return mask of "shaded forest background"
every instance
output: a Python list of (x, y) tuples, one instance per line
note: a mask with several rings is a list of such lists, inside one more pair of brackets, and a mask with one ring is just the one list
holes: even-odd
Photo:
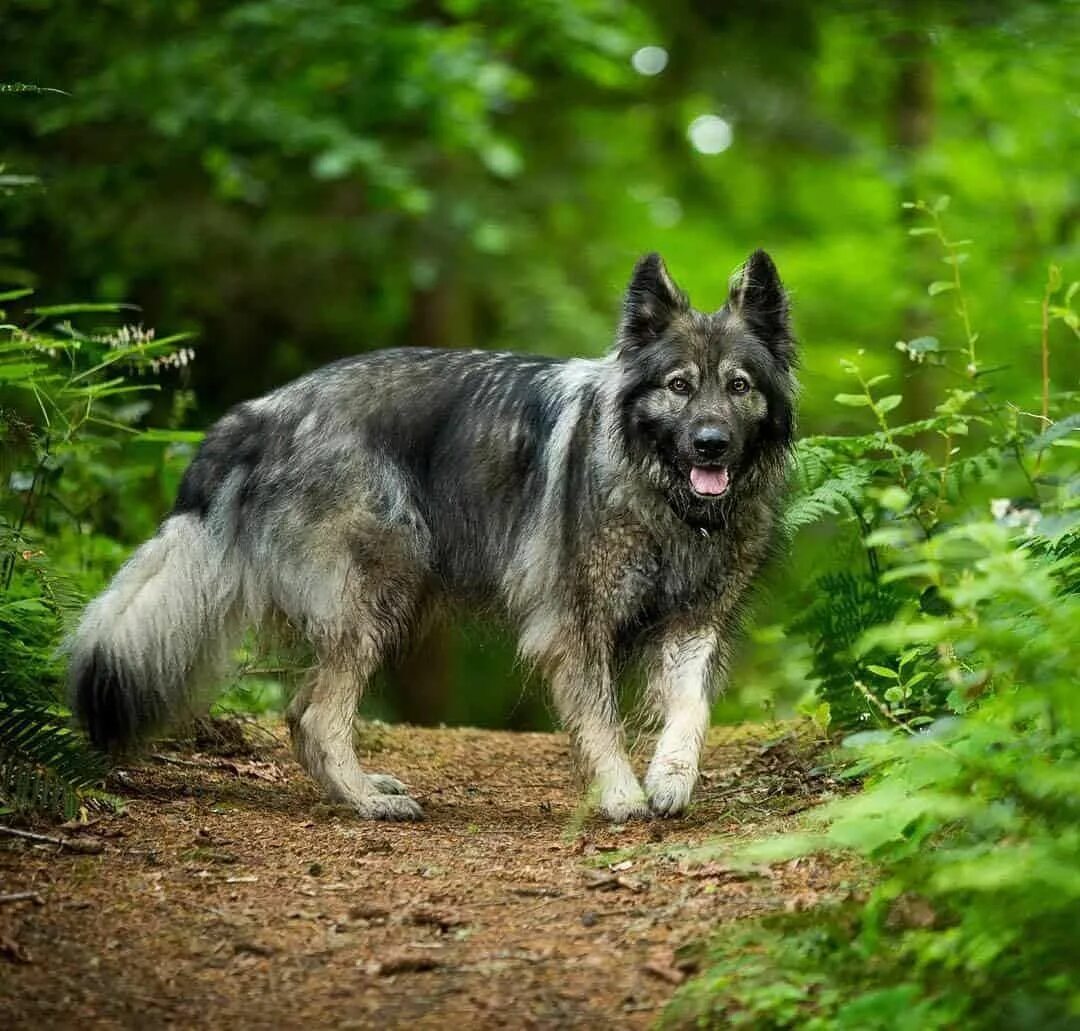
[[(802, 433), (852, 432), (866, 413), (832, 403), (848, 382), (839, 361), (859, 352), (866, 375), (890, 373), (902, 388), (905, 421), (932, 414), (926, 371), (893, 345), (935, 331), (935, 303), (925, 285), (950, 273), (916, 236), (904, 201), (952, 194), (951, 236), (975, 241), (964, 271), (967, 300), (982, 329), (981, 364), (1000, 367), (1013, 404), (1038, 411), (1041, 383), (1035, 327), (1049, 261), (1076, 269), (1079, 210), (1075, 4), (1063, 3), (718, 4), (564, 0), (309, 2), (48, 3), (8, 0), (0, 24), (5, 80), (64, 91), (0, 93), (2, 286), (36, 288), (35, 305), (88, 300), (131, 304), (111, 321), (193, 334), (194, 362), (158, 371), (162, 390), (136, 414), (151, 426), (201, 430), (228, 407), (332, 359), (377, 347), (422, 344), (596, 356), (608, 345), (629, 267), (642, 251), (657, 249), (700, 307), (720, 306), (731, 270), (757, 245), (772, 252), (791, 290), (803, 354)], [(523, 688), (508, 638), (477, 622), (435, 633), (368, 703), (371, 712), (418, 721), (543, 727), (549, 716), (542, 697)], [(840, 554), (860, 562), (859, 536), (826, 522), (803, 531), (773, 581), (718, 718), (756, 717), (806, 701), (811, 653), (784, 628), (813, 601), (813, 578)], [(96, 470), (71, 517), (86, 530), (79, 561), (102, 576), (157, 525), (195, 444), (178, 435), (166, 445), (132, 441)], [(1076, 347), (1055, 354), (1054, 383), (1073, 385), (1080, 365)], [(259, 705), (259, 677), (246, 677), (240, 703)]]

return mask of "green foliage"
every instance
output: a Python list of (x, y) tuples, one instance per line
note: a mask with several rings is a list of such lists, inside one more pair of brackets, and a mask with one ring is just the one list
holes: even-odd
[[(127, 529), (144, 533), (160, 500), (156, 486), (166, 470), (159, 457), (136, 454), (132, 442), (172, 440), (167, 430), (141, 435), (136, 426), (151, 406), (141, 396), (156, 385), (145, 382), (145, 375), (185, 365), (192, 355), (180, 336), (161, 339), (135, 325), (84, 333), (70, 321), (79, 315), (99, 317), (119, 310), (115, 304), (27, 306), (32, 290), (16, 289), (0, 294), (0, 304), (19, 304), (23, 317), (13, 321), (0, 309), (0, 440), (3, 444), (0, 503), (0, 811), (29, 811), (72, 816), (82, 806), (118, 802), (98, 789), (107, 764), (70, 726), (70, 714), (63, 704), (63, 660), (56, 647), (87, 598), (121, 560), (125, 545), (102, 530), (117, 522), (109, 515), (123, 504)], [(151, 487), (149, 503), (139, 504), (140, 487)]]
[(1030, 537), (1018, 541), (1011, 529), (985, 521), (955, 526), (917, 549), (918, 564), (940, 584), (949, 615), (915, 614), (893, 620), (864, 638), (863, 649), (933, 644), (946, 654), (947, 677), (966, 716), (942, 719), (922, 733), (861, 734), (845, 742), (856, 761), (849, 772), (867, 779), (863, 789), (816, 814), (807, 833), (750, 849), (746, 857), (761, 861), (815, 850), (854, 851), (876, 864), (880, 879), (862, 910), (849, 906), (744, 929), (716, 944), (713, 967), (675, 1005), (672, 1023), (689, 1013), (722, 1026), (829, 1028), (1072, 1027), (1080, 1014), (1080, 989), (1073, 944), (1080, 907), (1080, 711), (1075, 679), (1080, 663), (1080, 605), (1075, 593), (1079, 542), (1074, 533), (1053, 543)]
[(816, 693), (819, 700), (827, 703), (831, 725), (856, 726), (863, 720), (879, 720), (879, 713), (870, 700), (852, 688), (873, 671), (887, 669), (879, 664), (888, 658), (878, 654), (879, 665), (874, 665), (868, 657), (856, 657), (854, 648), (868, 628), (888, 622), (896, 613), (900, 605), (900, 599), (892, 588), (869, 576), (841, 571), (823, 575), (816, 583), (817, 597), (811, 607), (790, 625), (790, 631), (810, 636), (813, 652), (811, 672), (817, 681)]
[(90, 751), (83, 740), (68, 726), (68, 715), (53, 697), (24, 693), (17, 687), (7, 688), (0, 702), (0, 812), (30, 812), (74, 816), (81, 807), (94, 804), (117, 805), (118, 801), (95, 787), (105, 775), (105, 763), (102, 757)]
[[(890, 649), (879, 634), (874, 647), (859, 653), (855, 646), (873, 629), (919, 613), (944, 625), (951, 608), (933, 564), (918, 548), (954, 539), (954, 523), (996, 515), (997, 520), (1058, 538), (1080, 523), (1075, 497), (1080, 487), (1074, 459), (1078, 416), (1065, 410), (1056, 421), (996, 399), (995, 375), (1001, 370), (982, 368), (975, 349), (977, 341), (958, 264), (954, 264), (949, 294), (963, 345), (951, 351), (931, 336), (895, 345), (912, 364), (941, 378), (943, 386), (932, 416), (912, 422), (891, 423), (890, 416), (904, 403), (901, 395), (884, 393), (891, 376), (863, 372), (870, 356), (860, 350), (857, 361), (841, 360), (842, 369), (859, 387), (834, 399), (842, 406), (864, 411), (876, 427), (869, 433), (809, 437), (800, 442), (797, 459), (797, 491), (788, 520), (793, 531), (824, 520), (849, 529), (863, 549), (859, 566), (829, 570), (814, 581), (812, 598), (787, 629), (810, 640), (818, 697), (829, 704), (834, 727), (851, 730), (867, 723), (919, 727), (946, 713), (966, 711), (964, 701), (945, 684), (943, 656), (926, 641)], [(968, 241), (953, 241), (944, 230), (945, 197), (935, 204), (906, 205), (930, 224), (915, 226), (908, 232), (933, 239), (950, 261)], [(1075, 289), (1062, 305), (1046, 307), (1063, 326), (1074, 331), (1071, 304)], [(1057, 411), (1076, 402), (1076, 392), (1059, 392), (1053, 402)], [(991, 499), (991, 488), (1003, 494), (1024, 492), (1019, 501)], [(1044, 328), (1044, 349), (1049, 349), (1049, 321)], [(1054, 293), (1063, 290), (1059, 272)]]
[[(39, 556), (29, 556), (21, 576), (13, 576), (0, 596), (0, 810), (57, 812), (70, 816), (86, 799), (94, 796), (93, 786), (104, 776), (104, 763), (68, 728), (68, 715), (60, 705), (54, 685), (59, 681), (54, 654), (59, 613), (75, 603), (69, 583), (55, 576)], [(11, 533), (3, 541), (3, 558), (11, 557), (15, 543)]]
[[(860, 567), (837, 565), (817, 578), (814, 601), (788, 630), (809, 639), (816, 688), (836, 728), (860, 731), (847, 737), (838, 761), (862, 789), (816, 811), (803, 832), (748, 848), (743, 857), (763, 862), (814, 852), (855, 853), (868, 862), (876, 880), (863, 906), (851, 904), (744, 928), (715, 945), (710, 971), (679, 995), (668, 1022), (780, 1028), (1069, 1027), (1080, 1021), (1080, 982), (1073, 943), (1080, 914), (1080, 594), (1080, 461), (1075, 392), (1044, 389), (1046, 414), (1028, 413), (996, 396), (991, 371), (983, 369), (957, 263), (951, 288), (931, 291), (948, 298), (963, 336), (956, 351), (914, 340), (902, 348), (913, 363), (930, 365), (946, 384), (932, 417), (896, 427), (888, 419), (901, 402), (878, 392), (884, 378), (864, 375), (865, 354), (845, 368), (860, 390), (837, 397), (838, 404), (866, 411), (877, 427), (869, 434), (812, 438), (801, 445), (799, 516), (815, 511), (862, 542)], [(1074, 290), (1052, 271), (1040, 331), (1044, 356), (1075, 345)], [(945, 234), (942, 203), (915, 206), (948, 257), (960, 247)]]
[(858, 909), (849, 905), (823, 914), (818, 911), (769, 919), (735, 928), (713, 946), (709, 971), (679, 991), (658, 1026), (665, 1029), (713, 1027), (821, 1031), (936, 1031), (966, 1026), (971, 1007), (962, 992), (944, 993), (928, 1001), (916, 977), (917, 958), (911, 955), (883, 957), (867, 950), (861, 943)]

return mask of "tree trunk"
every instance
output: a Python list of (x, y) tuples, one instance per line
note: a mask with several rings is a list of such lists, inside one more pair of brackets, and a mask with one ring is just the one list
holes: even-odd
[[(435, 624), (423, 638), (414, 642), (409, 650), (390, 672), (394, 703), (403, 720), (418, 724), (438, 724), (444, 720), (449, 709), (456, 642), (451, 628), (440, 622)], [(431, 287), (413, 290), (405, 342), (407, 346), (466, 347), (471, 341), (471, 301), (445, 273)]]

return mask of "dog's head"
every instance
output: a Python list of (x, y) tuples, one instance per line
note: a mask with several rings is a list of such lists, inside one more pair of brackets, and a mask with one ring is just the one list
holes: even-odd
[(757, 250), (733, 278), (726, 304), (713, 314), (697, 311), (672, 279), (659, 255), (649, 254), (637, 263), (627, 292), (615, 347), (621, 374), (620, 407), (623, 431), (631, 451), (678, 514), (698, 525), (720, 522), (732, 499), (781, 474), (794, 435), (795, 345), (790, 326), (788, 301), (775, 266), (765, 251)]

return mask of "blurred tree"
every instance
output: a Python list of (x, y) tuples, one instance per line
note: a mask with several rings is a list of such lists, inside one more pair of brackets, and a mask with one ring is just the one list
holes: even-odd
[[(4, 112), (4, 140), (23, 166), (42, 173), (48, 188), (22, 225), (33, 264), (50, 280), (139, 299), (150, 318), (195, 318), (205, 337), (200, 388), (211, 410), (278, 382), (323, 359), (372, 346), (403, 342), (470, 343), (471, 302), (490, 305), (503, 281), (496, 273), (508, 252), (533, 252), (528, 215), (545, 183), (523, 179), (523, 136), (538, 131), (575, 100), (624, 87), (634, 75), (624, 61), (640, 16), (615, 0), (586, 3), (482, 3), (465, 0), (430, 5), (388, 0), (362, 4), (273, 0), (243, 3), (51, 5), (46, 21), (40, 3), (11, 4), (2, 29), (10, 77), (28, 77), (50, 68), (71, 97)], [(572, 176), (577, 156), (563, 133), (562, 175)], [(237, 363), (247, 371), (246, 382), (236, 382)]]

